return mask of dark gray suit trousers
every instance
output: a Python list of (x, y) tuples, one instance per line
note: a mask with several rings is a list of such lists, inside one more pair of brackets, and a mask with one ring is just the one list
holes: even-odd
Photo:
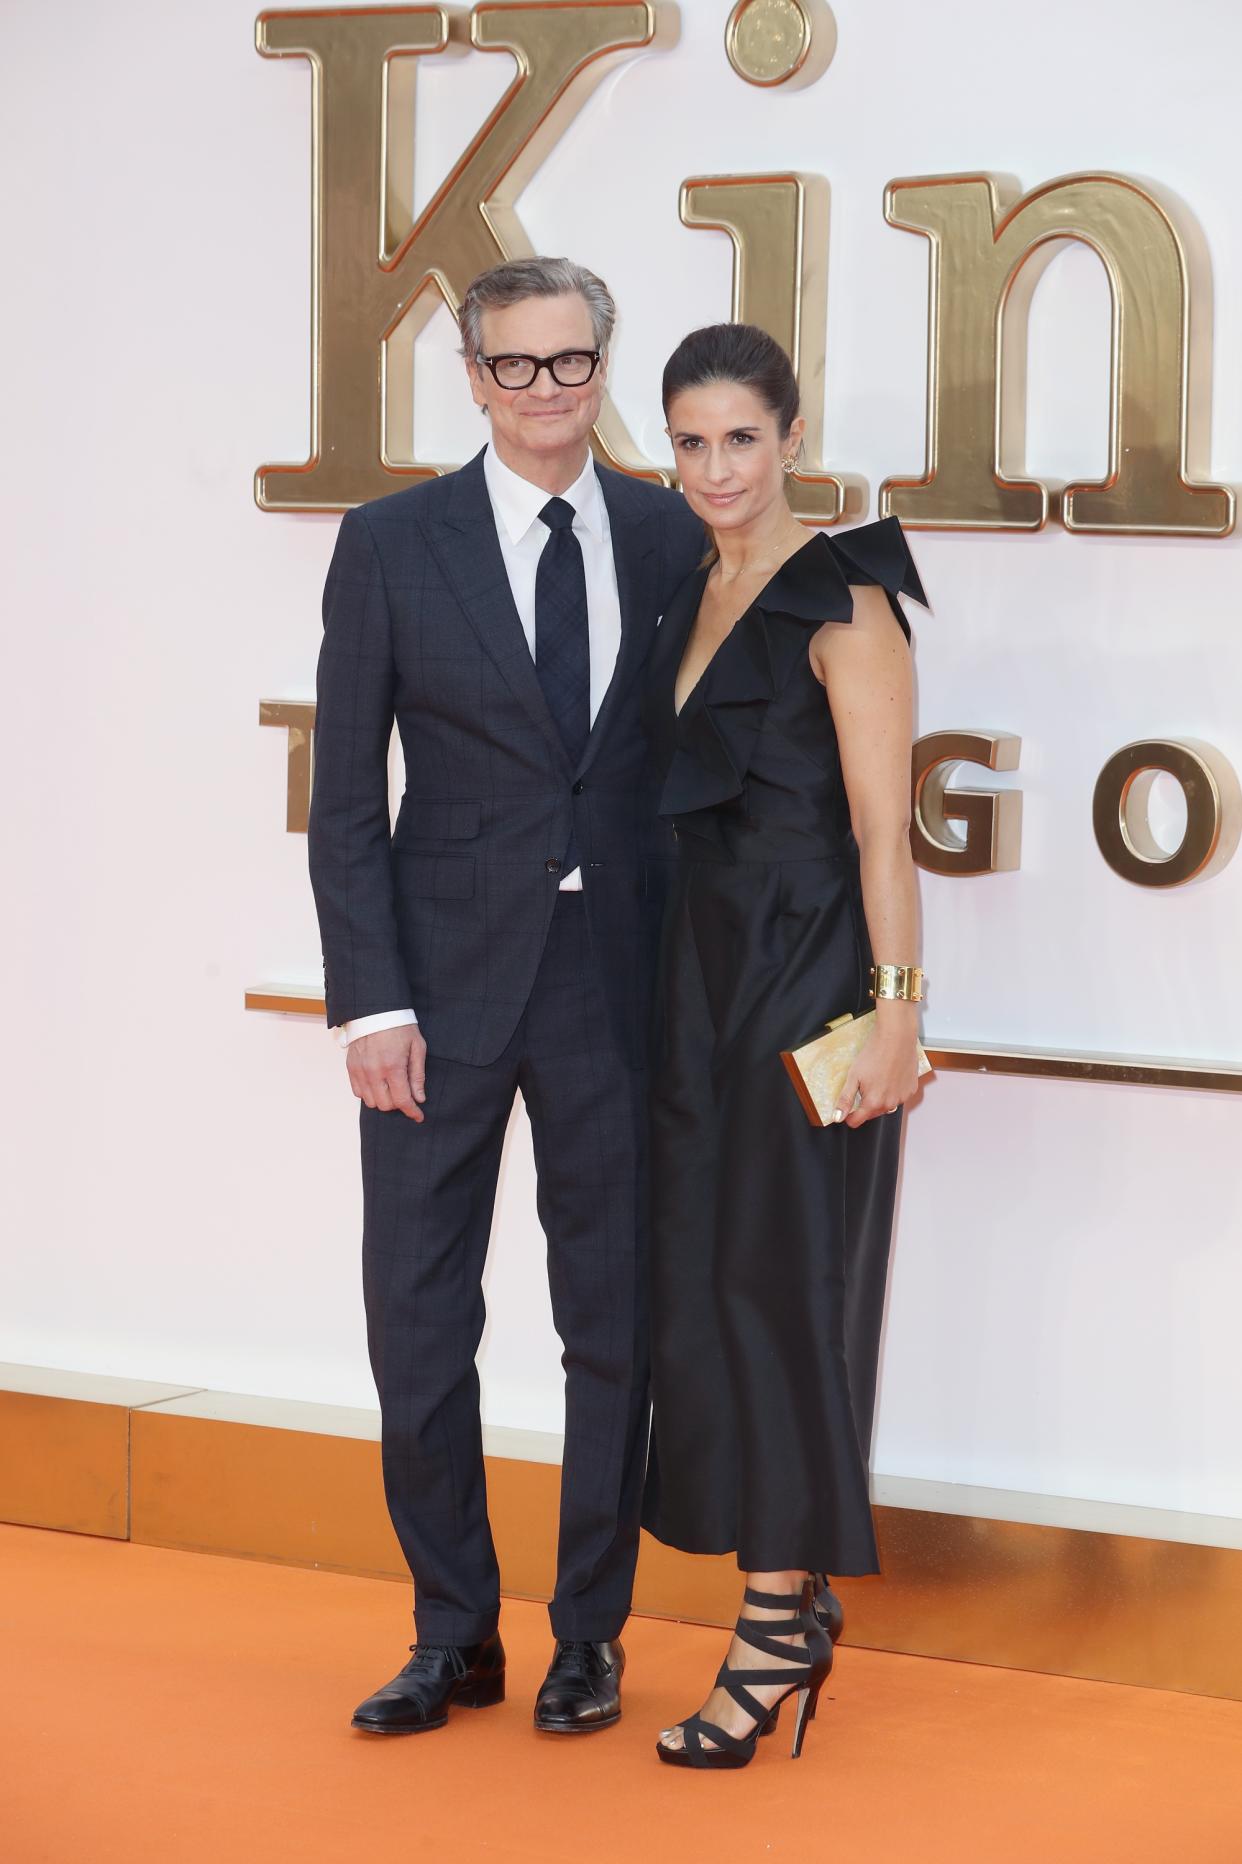
[(475, 1358), (486, 1318), (481, 1287), (503, 1141), (515, 1091), (522, 1094), (531, 1122), (554, 1323), (565, 1348), (566, 1418), (556, 1591), (549, 1610), (557, 1638), (601, 1640), (617, 1636), (629, 1611), (648, 1426), (648, 1325), (646, 1287), (646, 1074), (623, 1061), (609, 1021), (581, 893), (560, 893), (530, 999), (506, 1048), (495, 1062), (480, 1066), (429, 1055), (425, 1122), (421, 1127), (398, 1112), (361, 1108), (364, 1203), (364, 1278), (371, 1361), (382, 1405), (384, 1482), (392, 1519), (415, 1579), (417, 1636), (424, 1642), (464, 1644), (480, 1641), (497, 1627), (500, 1577), (487, 1513)]

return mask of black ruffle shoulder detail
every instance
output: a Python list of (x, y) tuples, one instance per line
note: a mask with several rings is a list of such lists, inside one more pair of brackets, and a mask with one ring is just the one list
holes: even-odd
[[(882, 586), (908, 641), (911, 632), (897, 597), (904, 594), (927, 607), (926, 597), (899, 521), (892, 517), (836, 534), (819, 530), (772, 577), (714, 655), (677, 716), (673, 752), (659, 804), (660, 816), (687, 814), (727, 802), (741, 795), (756, 739), (763, 726), (765, 712), (807, 650), (809, 634), (826, 621), (851, 622), (854, 613), (849, 583)], [(703, 583), (698, 572), (693, 593), (696, 606)]]

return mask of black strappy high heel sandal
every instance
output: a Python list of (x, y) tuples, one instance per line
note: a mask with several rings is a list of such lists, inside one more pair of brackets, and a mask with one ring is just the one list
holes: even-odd
[[(809, 1577), (811, 1593), (811, 1610), (822, 1629), (827, 1632), (834, 1649), (843, 1632), (844, 1616), (842, 1603), (831, 1587), (829, 1576), (821, 1572), (811, 1572)], [(760, 1731), (761, 1735), (768, 1736), (775, 1732), (779, 1721), (779, 1704)]]
[[(807, 1724), (815, 1718), (820, 1691), (833, 1666), (833, 1644), (811, 1608), (810, 1582), (797, 1594), (775, 1595), (746, 1588), (743, 1602), (769, 1610), (792, 1609), (792, 1616), (774, 1620), (756, 1620), (739, 1616), (734, 1632), (746, 1645), (770, 1657), (785, 1660), (783, 1668), (732, 1670), (726, 1660), (715, 1680), (756, 1724), (748, 1736), (734, 1736), (697, 1713), (681, 1723), (683, 1746), (674, 1750), (657, 1741), (657, 1755), (667, 1764), (706, 1770), (740, 1769), (753, 1758), (760, 1735), (774, 1731), (782, 1702), (795, 1694), (798, 1699), (792, 1750), (794, 1759), (801, 1755)], [(776, 1705), (761, 1704), (746, 1685), (786, 1685)], [(806, 1635), (805, 1647), (776, 1641), (800, 1632)], [(704, 1737), (715, 1746), (704, 1747)]]
[(810, 1574), (813, 1597), (812, 1608), (819, 1623), (828, 1634), (834, 1646), (839, 1642), (843, 1631), (844, 1616), (842, 1603), (831, 1587), (831, 1582), (827, 1573), (817, 1573)]

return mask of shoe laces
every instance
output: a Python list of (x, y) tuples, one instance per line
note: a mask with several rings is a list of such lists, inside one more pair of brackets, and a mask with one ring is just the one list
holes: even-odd
[(454, 1673), (459, 1676), (464, 1674), (466, 1667), (456, 1647), (417, 1642), (408, 1647), (413, 1655), (407, 1669), (414, 1669), (434, 1659), (447, 1655)]
[(591, 1673), (595, 1660), (595, 1646), (588, 1641), (576, 1640), (566, 1640), (559, 1643), (556, 1667), (559, 1671), (566, 1671), (585, 1676)]

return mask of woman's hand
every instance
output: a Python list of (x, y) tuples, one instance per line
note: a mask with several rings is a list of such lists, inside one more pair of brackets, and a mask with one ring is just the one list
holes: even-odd
[(906, 1104), (915, 1096), (918, 1086), (917, 1057), (917, 1026), (912, 1015), (898, 1023), (879, 1021), (859, 1052), (848, 1075), (833, 1118), (855, 1127)]

